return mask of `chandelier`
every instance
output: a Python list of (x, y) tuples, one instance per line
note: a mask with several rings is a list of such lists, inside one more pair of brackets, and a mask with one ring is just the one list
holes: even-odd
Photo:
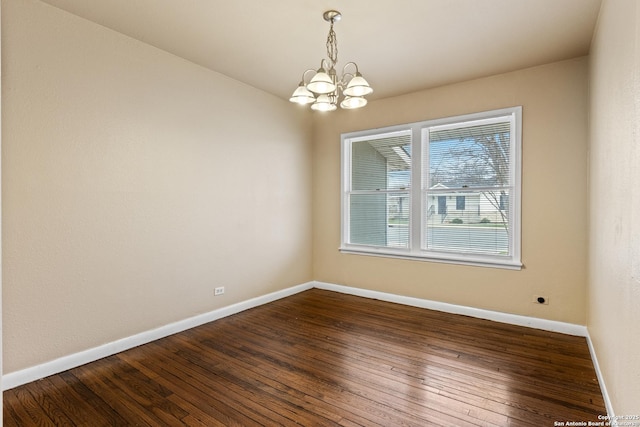
[[(342, 75), (338, 78), (335, 68), (338, 54), (336, 35), (333, 28), (335, 22), (339, 21), (342, 16), (340, 12), (334, 10), (330, 10), (323, 13), (324, 20), (330, 23), (330, 28), (326, 43), (328, 59), (322, 59), (318, 70), (308, 69), (303, 73), (301, 81), (289, 101), (303, 105), (311, 104), (311, 109), (318, 111), (331, 111), (336, 110), (339, 99), (341, 98), (340, 107), (346, 109), (353, 109), (363, 107), (367, 104), (366, 96), (374, 91), (359, 72), (357, 64), (350, 62), (345, 65), (342, 70)], [(308, 83), (304, 83), (308, 72), (315, 73)], [(348, 66), (355, 68), (355, 73), (346, 73)]]

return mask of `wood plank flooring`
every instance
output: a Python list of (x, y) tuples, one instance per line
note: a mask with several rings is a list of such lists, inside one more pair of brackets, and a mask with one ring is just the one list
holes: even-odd
[(236, 315), (4, 392), (4, 426), (175, 426), (456, 426), (553, 426), (555, 422), (578, 421), (598, 421), (598, 415), (606, 412), (585, 339), (313, 289)]

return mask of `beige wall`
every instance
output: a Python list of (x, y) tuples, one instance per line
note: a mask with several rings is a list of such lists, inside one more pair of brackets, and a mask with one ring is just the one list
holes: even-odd
[[(34, 0), (2, 0), (2, 149), (4, 372), (9, 373), (224, 306), (311, 280), (311, 167), (310, 120), (292, 111), (289, 103), (139, 42)], [(226, 295), (213, 298), (213, 287), (226, 285)]]
[(590, 58), (591, 75), (590, 80), (590, 227), (588, 327), (611, 400), (616, 415), (640, 415), (640, 143), (640, 3), (635, 0), (604, 0)]
[[(585, 309), (587, 202), (587, 58), (572, 60), (373, 102), (361, 111), (344, 111), (316, 122), (314, 149), (314, 276), (316, 280), (450, 303), (580, 324), (585, 324)], [(520, 271), (364, 256), (339, 253), (340, 225), (340, 133), (514, 106), (523, 106), (522, 260), (526, 267)], [(535, 294), (549, 296), (550, 305), (537, 305), (532, 302)]]

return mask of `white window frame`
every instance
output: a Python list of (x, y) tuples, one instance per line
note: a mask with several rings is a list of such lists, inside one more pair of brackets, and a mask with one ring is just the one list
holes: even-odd
[[(341, 245), (339, 249), (342, 253), (346, 253), (458, 264), (521, 270), (521, 205), (522, 135), (522, 106), (507, 108), (388, 127), (341, 134), (341, 194)], [(428, 165), (428, 137), (430, 129), (439, 129), (461, 127), (492, 122), (509, 116), (512, 126), (510, 149), (510, 181), (509, 194), (511, 206), (509, 213), (509, 246), (511, 252), (509, 256), (461, 252), (449, 252), (425, 249), (426, 223), (425, 195), (426, 175), (422, 173), (423, 161)], [(397, 248), (349, 243), (350, 229), (349, 196), (351, 192), (351, 143), (376, 137), (387, 137), (393, 133), (411, 132), (411, 185), (409, 197), (410, 209), (409, 232), (409, 248)]]

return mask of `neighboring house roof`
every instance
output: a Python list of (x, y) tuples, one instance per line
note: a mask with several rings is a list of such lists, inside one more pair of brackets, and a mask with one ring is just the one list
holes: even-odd
[(431, 190), (436, 189), (448, 189), (450, 188), (441, 183), (438, 183), (431, 187), (430, 188)]

